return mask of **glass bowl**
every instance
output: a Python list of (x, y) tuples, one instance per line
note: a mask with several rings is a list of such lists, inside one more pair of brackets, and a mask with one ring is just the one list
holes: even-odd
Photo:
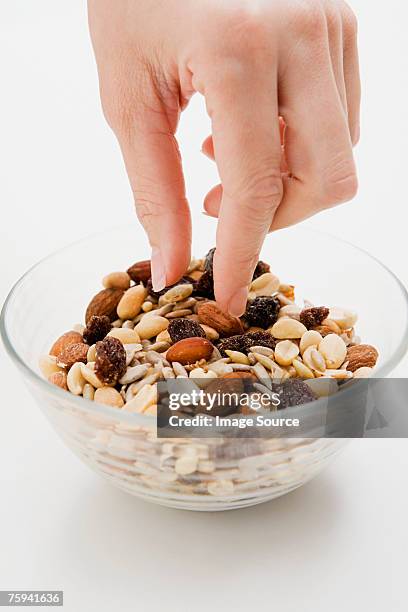
[[(82, 322), (86, 307), (93, 295), (100, 290), (101, 278), (110, 271), (127, 269), (134, 261), (148, 258), (148, 250), (140, 228), (121, 227), (88, 238), (56, 252), (34, 266), (15, 284), (4, 305), (1, 317), (1, 333), (8, 352), (20, 370), (39, 405), (62, 439), (84, 462), (119, 488), (146, 500), (177, 508), (196, 510), (223, 510), (243, 507), (267, 501), (290, 491), (314, 477), (345, 444), (347, 440), (328, 438), (258, 439), (218, 439), (214, 438), (165, 440), (156, 437), (155, 417), (126, 413), (70, 394), (43, 379), (38, 368), (38, 357), (47, 352), (55, 339), (74, 324)], [(408, 342), (408, 303), (406, 290), (394, 275), (380, 262), (355, 246), (328, 235), (298, 226), (269, 235), (261, 256), (284, 283), (295, 285), (297, 301), (301, 296), (319, 305), (350, 307), (359, 313), (357, 331), (363, 341), (375, 345), (380, 353), (376, 376), (386, 377), (405, 354)], [(195, 453), (207, 468), (186, 477), (178, 475), (173, 467), (177, 458), (188, 453)], [(202, 235), (195, 244), (194, 255), (203, 256), (211, 246)]]

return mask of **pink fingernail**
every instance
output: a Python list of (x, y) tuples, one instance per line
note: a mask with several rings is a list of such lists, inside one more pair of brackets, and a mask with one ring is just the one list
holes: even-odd
[(238, 317), (245, 313), (248, 294), (248, 289), (246, 286), (239, 288), (231, 298), (228, 305), (228, 312), (232, 315)]
[(152, 279), (153, 290), (157, 292), (165, 288), (166, 284), (166, 272), (163, 259), (159, 247), (153, 247), (151, 255)]

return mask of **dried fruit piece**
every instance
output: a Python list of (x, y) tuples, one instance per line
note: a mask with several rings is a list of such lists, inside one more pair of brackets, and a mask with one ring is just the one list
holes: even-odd
[(307, 384), (300, 380), (296, 379), (291, 379), (281, 383), (273, 383), (273, 391), (278, 394), (280, 399), (279, 410), (294, 406), (301, 405), (315, 400), (316, 396)]
[(134, 264), (128, 268), (127, 273), (134, 282), (137, 283), (143, 282), (145, 285), (151, 277), (151, 264), (150, 260), (144, 260), (138, 262)]
[(205, 271), (200, 277), (195, 284), (194, 289), (193, 295), (196, 295), (209, 298), (210, 299), (214, 299), (214, 294), (213, 277), (211, 273)]
[(376, 348), (370, 345), (364, 344), (360, 344), (353, 346), (349, 347), (346, 354), (345, 361), (348, 361), (347, 370), (353, 372), (354, 372), (360, 368), (367, 367), (373, 368), (376, 364), (379, 356), (378, 352)]
[(73, 331), (68, 331), (58, 338), (51, 348), (49, 354), (53, 356), (58, 357), (61, 352), (70, 345), (79, 343), (83, 342), (83, 337), (79, 332)]
[(122, 343), (116, 338), (107, 336), (104, 340), (96, 343), (96, 350), (95, 373), (100, 380), (107, 384), (116, 384), (126, 371), (126, 352)]
[(220, 309), (216, 302), (210, 301), (198, 305), (197, 312), (199, 322), (209, 326), (216, 330), (221, 336), (230, 336), (242, 333), (243, 331), (242, 323), (238, 318), (226, 313)]
[(109, 318), (105, 315), (101, 316), (93, 315), (89, 320), (85, 329), (83, 333), (83, 339), (88, 345), (92, 345), (101, 340), (108, 334), (111, 329), (111, 323)]
[(258, 345), (274, 349), (276, 344), (275, 340), (269, 332), (265, 331), (260, 331), (258, 332), (250, 332), (245, 334), (237, 335), (222, 339), (217, 343), (217, 347), (223, 357), (228, 357), (226, 350), (237, 351), (247, 354), (252, 346)]
[(85, 316), (85, 322), (88, 323), (92, 316), (105, 316), (109, 317), (110, 321), (114, 321), (117, 316), (116, 311), (118, 304), (124, 293), (123, 289), (115, 288), (111, 288), (107, 289), (104, 289), (94, 296), (87, 308)]
[(57, 365), (67, 370), (68, 370), (77, 362), (86, 363), (89, 346), (83, 342), (81, 343), (71, 344), (66, 347), (59, 355), (57, 359)]
[(214, 246), (213, 248), (209, 250), (205, 257), (204, 262), (204, 271), (209, 272), (212, 276), (213, 274), (213, 262), (214, 256), (216, 249)]
[(270, 265), (260, 260), (257, 264), (254, 271), (253, 276), (253, 280), (266, 273), (270, 272)]
[(321, 306), (317, 307), (306, 308), (301, 311), (300, 316), (300, 320), (307, 329), (311, 329), (322, 324), (323, 321), (328, 317), (329, 313), (329, 308)]
[(194, 337), (201, 337), (205, 338), (206, 336), (205, 332), (199, 324), (195, 321), (183, 318), (179, 318), (170, 321), (169, 325), (167, 330), (169, 334), (172, 341), (177, 342), (182, 339)]
[(253, 326), (257, 326), (262, 328), (266, 328), (272, 325), (276, 322), (280, 308), (280, 303), (278, 299), (274, 297), (264, 296), (255, 298), (253, 301), (248, 303), (244, 317), (248, 324)]
[(203, 359), (207, 360), (211, 357), (214, 347), (207, 339), (199, 337), (195, 337), (191, 338), (187, 338), (179, 341), (170, 347), (166, 354), (166, 358), (170, 363), (175, 361), (184, 365), (189, 364), (193, 364), (197, 361)]

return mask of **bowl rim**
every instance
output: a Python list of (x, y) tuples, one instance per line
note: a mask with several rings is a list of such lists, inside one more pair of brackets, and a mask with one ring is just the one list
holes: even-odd
[[(20, 371), (27, 376), (30, 381), (47, 393), (64, 403), (68, 402), (74, 405), (79, 409), (98, 415), (102, 415), (135, 425), (136, 421), (140, 424), (145, 424), (150, 428), (155, 419), (154, 415), (144, 415), (140, 413), (125, 412), (116, 408), (105, 405), (71, 394), (55, 385), (50, 384), (40, 373), (30, 367), (20, 355), (13, 345), (8, 334), (6, 321), (11, 301), (22, 283), (31, 273), (45, 262), (59, 254), (91, 239), (118, 231), (128, 230), (129, 226), (117, 225), (103, 231), (95, 232), (55, 250), (42, 258), (27, 269), (25, 273), (14, 283), (5, 300), (0, 315), (0, 334), (7, 352), (11, 359)], [(294, 229), (309, 234), (317, 234), (344, 244), (361, 253), (376, 263), (392, 278), (400, 292), (406, 307), (407, 321), (405, 329), (395, 350), (385, 363), (381, 365), (376, 373), (376, 378), (385, 378), (399, 363), (405, 355), (408, 349), (408, 290), (402, 282), (390, 268), (371, 253), (349, 241), (328, 232), (308, 226), (297, 225), (277, 231), (282, 231)], [(321, 402), (322, 397), (313, 402), (309, 403), (313, 405)]]

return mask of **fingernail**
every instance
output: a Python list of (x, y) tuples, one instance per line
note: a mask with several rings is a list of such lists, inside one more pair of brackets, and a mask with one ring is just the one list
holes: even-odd
[(237, 290), (230, 300), (228, 306), (228, 312), (232, 315), (238, 317), (245, 313), (248, 294), (248, 288), (245, 286)]
[(213, 159), (211, 155), (205, 150), (202, 147), (201, 149), (201, 153), (206, 156), (206, 157), (212, 161), (213, 161)]
[(158, 292), (165, 288), (166, 284), (166, 273), (163, 259), (159, 248), (153, 246), (151, 256), (152, 278), (153, 291)]

